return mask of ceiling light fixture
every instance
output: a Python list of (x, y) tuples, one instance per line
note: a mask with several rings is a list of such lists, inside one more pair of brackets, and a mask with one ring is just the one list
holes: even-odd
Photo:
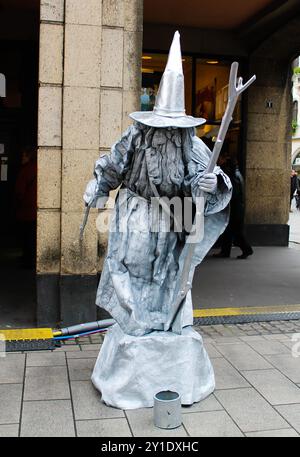
[(146, 73), (153, 74), (154, 72), (154, 70), (149, 68), (142, 68), (142, 73)]

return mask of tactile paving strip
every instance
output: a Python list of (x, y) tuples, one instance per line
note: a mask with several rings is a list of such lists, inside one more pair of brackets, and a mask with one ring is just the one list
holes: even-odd
[(6, 341), (5, 350), (7, 352), (32, 351), (47, 350), (52, 350), (56, 348), (57, 346), (56, 341), (52, 339), (46, 339), (44, 340), (24, 340)]
[(194, 325), (197, 326), (213, 325), (226, 324), (239, 324), (259, 322), (282, 321), (296, 320), (300, 320), (300, 312), (293, 312), (289, 313), (279, 313), (257, 314), (248, 314), (242, 315), (220, 316), (198, 317), (194, 318)]

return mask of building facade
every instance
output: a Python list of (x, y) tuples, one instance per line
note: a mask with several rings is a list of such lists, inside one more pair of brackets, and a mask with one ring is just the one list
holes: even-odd
[[(92, 209), (83, 240), (79, 241), (79, 229), (84, 213), (82, 195), (87, 181), (91, 179), (94, 163), (100, 154), (106, 153), (130, 123), (128, 113), (140, 109), (141, 88), (154, 87), (174, 32), (177, 28), (181, 32), (187, 87), (187, 109), (194, 115), (207, 111), (210, 118), (208, 130), (216, 132), (221, 118), (225, 76), (233, 59), (239, 61), (242, 75), (245, 79), (255, 72), (257, 81), (243, 98), (232, 129), (232, 136), (246, 181), (246, 230), (253, 244), (287, 246), (289, 234), (288, 225), (292, 106), (291, 83), (291, 62), (300, 52), (300, 29), (299, 2), (291, 0), (284, 2), (265, 0), (242, 2), (240, 8), (233, 8), (235, 2), (213, 0), (208, 9), (207, 2), (191, 0), (189, 7), (179, 0), (71, 0), (31, 0), (25, 3), (32, 13), (22, 40), (35, 28), (38, 38), (38, 55), (34, 61), (38, 66), (38, 100), (36, 116), (38, 156), (37, 181), (37, 259), (36, 263), (37, 317), (38, 325), (62, 323), (63, 325), (93, 320), (98, 316), (95, 307), (95, 294), (107, 241), (106, 235), (96, 230), (97, 211)], [(209, 75), (208, 66), (217, 62), (215, 74), (204, 83), (204, 74)], [(11, 30), (7, 30), (5, 40), (14, 41)], [(20, 26), (14, 33), (20, 33), (25, 22), (19, 18)], [(25, 4), (20, 1), (17, 8), (25, 8)]]
[(291, 161), (292, 165), (296, 170), (300, 170), (300, 124), (299, 126), (300, 118), (300, 68), (299, 64), (300, 58), (298, 57), (294, 61), (292, 67), (293, 74), (292, 75), (292, 90), (293, 104), (292, 127), (292, 152)]
[(96, 313), (94, 304), (96, 284), (106, 246), (105, 233), (98, 237), (95, 221), (97, 215), (96, 210), (92, 210), (83, 240), (79, 242), (79, 227), (82, 221), (84, 208), (82, 197), (86, 184), (92, 177), (94, 163), (100, 154), (106, 153), (130, 123), (128, 114), (138, 108), (141, 82), (140, 64), (142, 48), (143, 2), (139, 0), (87, 0), (83, 5), (81, 0), (41, 0), (38, 132), (38, 207), (37, 230), (37, 267), (38, 319), (40, 323), (52, 321), (81, 322), (95, 319)]

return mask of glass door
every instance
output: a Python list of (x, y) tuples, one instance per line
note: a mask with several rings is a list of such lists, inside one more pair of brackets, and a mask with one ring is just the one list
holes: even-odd
[[(206, 119), (206, 123), (196, 129), (198, 136), (212, 149), (220, 127), (222, 117), (225, 111), (228, 99), (228, 84), (230, 72), (231, 61), (205, 58), (196, 58), (196, 65), (195, 89), (194, 100), (194, 115), (197, 117), (202, 117)], [(241, 134), (242, 113), (241, 106), (241, 99), (239, 99), (233, 117), (233, 121), (230, 126), (222, 152), (222, 156), (238, 162)]]

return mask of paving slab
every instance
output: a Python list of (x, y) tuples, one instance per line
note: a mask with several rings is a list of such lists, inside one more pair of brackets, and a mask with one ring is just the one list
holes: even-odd
[[(19, 431), (24, 363), (27, 358), (25, 390), (25, 399), (23, 409), (22, 433), (26, 436), (59, 436), (60, 432), (72, 437), (78, 430), (78, 436), (106, 437), (111, 436), (142, 436), (149, 437), (171, 436), (244, 436), (296, 436), (300, 431), (300, 396), (299, 359), (293, 359), (291, 349), (296, 343), (291, 339), (295, 334), (300, 336), (300, 321), (282, 322), (261, 323), (230, 326), (222, 325), (197, 328), (203, 339), (214, 367), (217, 385), (215, 393), (203, 401), (182, 409), (183, 426), (176, 430), (168, 431), (158, 429), (153, 426), (153, 408), (133, 411), (124, 411), (106, 406), (101, 400), (101, 395), (93, 386), (90, 378), (98, 352), (99, 341), (92, 345), (92, 338), (82, 338), (81, 346), (74, 341), (55, 351), (31, 352), (19, 354), (7, 354), (6, 358), (0, 360), (0, 436), (17, 436)], [(58, 434), (53, 418), (61, 406), (62, 410), (66, 409), (66, 416)], [(64, 424), (67, 420), (73, 426), (69, 429), (64, 431)], [(69, 374), (71, 378), (72, 392), (69, 387)], [(52, 410), (47, 404), (54, 405), (59, 402)], [(71, 402), (73, 402), (75, 426)]]
[(126, 418), (117, 418), (113, 419), (89, 420), (76, 421), (77, 436), (80, 437), (131, 437), (132, 435)]
[(237, 325), (230, 324), (226, 324), (226, 328), (230, 330), (232, 332), (232, 336), (241, 336), (245, 335), (245, 331), (244, 329), (240, 329)]
[(272, 366), (260, 355), (256, 352), (244, 342), (240, 342), (236, 344), (222, 344), (217, 346), (218, 351), (238, 370), (254, 370), (272, 368)]
[(193, 405), (189, 406), (183, 406), (182, 409), (182, 414), (193, 413), (191, 412), (210, 411), (222, 410), (223, 409), (221, 405), (216, 398), (214, 394), (211, 394), (210, 396), (200, 402), (194, 403)]
[(300, 403), (300, 388), (288, 379), (279, 371), (275, 369), (268, 370), (263, 370), (245, 371), (242, 373), (245, 377), (267, 401), (273, 405)]
[(212, 345), (214, 344), (209, 343), (205, 343), (204, 345), (207, 352), (210, 358), (214, 358), (223, 357), (221, 353)]
[(258, 341), (262, 341), (262, 342), (266, 341), (266, 340), (265, 336), (259, 335), (249, 335), (245, 336), (240, 336), (240, 340), (247, 343), (248, 342)]
[(0, 425), (0, 438), (9, 437), (18, 437), (19, 429), (19, 424), (10, 424), (8, 425)]
[(220, 336), (216, 337), (213, 337), (213, 343), (217, 346), (220, 344), (236, 344), (240, 343), (240, 341), (239, 337), (233, 337)]
[(264, 335), (264, 338), (268, 340), (272, 340), (285, 341), (290, 339), (287, 335), (283, 334), (282, 334), (280, 330), (278, 330), (278, 334), (268, 335)]
[(44, 350), (39, 350), (37, 351), (28, 351), (14, 352), (11, 354), (19, 354), (17, 353), (30, 354), (36, 353), (39, 354), (48, 354), (53, 352), (54, 351)]
[(300, 432), (300, 402), (299, 404), (295, 404), (278, 406), (276, 408), (282, 415), (290, 424), (290, 425), (296, 429), (299, 434)]
[(291, 352), (290, 351), (285, 345), (278, 341), (274, 340), (265, 340), (263, 341), (247, 341), (247, 344), (253, 349), (261, 355), (269, 355), (284, 354), (288, 354)]
[(96, 334), (91, 334), (89, 337), (92, 342), (103, 342), (105, 333), (98, 333)]
[(101, 343), (92, 343), (94, 344), (89, 344), (81, 345), (81, 350), (84, 351), (97, 350), (98, 352), (98, 354), (101, 348), (102, 344), (103, 343), (99, 344)]
[(294, 341), (291, 339), (286, 339), (288, 340), (283, 340), (281, 341), (283, 345), (284, 345), (292, 351), (293, 348), (295, 348), (295, 341)]
[(230, 416), (237, 424), (243, 432), (247, 432), (268, 430), (285, 428), (289, 428), (289, 425), (261, 395), (253, 388), (247, 389), (220, 390), (215, 393), (216, 397)]
[(22, 394), (22, 384), (0, 384), (0, 424), (9, 424), (18, 423), (20, 419), (20, 415)]
[(66, 367), (27, 367), (25, 381), (24, 400), (47, 400), (70, 399), (70, 392), (67, 371)]
[(229, 389), (246, 387), (250, 387), (249, 383), (242, 376), (227, 360), (218, 358), (212, 360), (212, 364), (214, 369), (216, 382), (216, 389)]
[[(136, 410), (127, 410), (126, 413), (127, 418), (134, 437), (171, 437), (184, 437), (188, 436), (183, 426), (170, 430), (161, 429), (154, 426), (153, 419), (153, 408), (143, 408)], [(198, 413), (193, 413), (191, 414), (184, 414), (184, 418), (191, 415), (195, 415)]]
[[(204, 346), (208, 343), (212, 343), (213, 341), (213, 339), (209, 336), (205, 336), (207, 335), (203, 334), (202, 327), (201, 330), (197, 333), (201, 333), (200, 334), (203, 340)], [(194, 329), (194, 330), (198, 331), (196, 326)]]
[(78, 345), (64, 345), (60, 347), (55, 349), (55, 353), (64, 352), (73, 352), (80, 351), (80, 346)]
[(66, 353), (67, 359), (84, 359), (91, 358), (95, 360), (96, 359), (98, 355), (98, 351), (94, 351), (91, 350), (87, 351), (78, 351), (70, 352)]
[(299, 437), (298, 433), (293, 429), (289, 428), (290, 429), (272, 430), (246, 433), (247, 438), (248, 437)]
[(71, 381), (71, 388), (74, 410), (76, 420), (95, 419), (121, 418), (124, 417), (124, 412), (119, 409), (106, 406), (101, 400), (101, 395), (94, 387), (90, 381)]
[(0, 383), (23, 383), (24, 374), (25, 354), (6, 354), (6, 356), (0, 358)]
[(224, 411), (214, 411), (212, 412), (203, 412), (188, 414), (183, 416), (183, 423), (186, 429), (190, 436), (195, 437), (240, 437), (244, 435), (227, 413)]
[(297, 358), (292, 356), (291, 351), (290, 351), (285, 355), (279, 355), (267, 356), (266, 359), (275, 367), (284, 374), (288, 378), (295, 383), (300, 383), (300, 357)]
[(74, 437), (75, 433), (71, 402), (68, 400), (55, 400), (53, 401), (36, 401), (24, 402), (22, 414), (21, 429), (20, 437)]
[(72, 359), (68, 358), (68, 365), (70, 380), (73, 381), (81, 381), (90, 380), (91, 378), (94, 367), (96, 360), (96, 358), (90, 358)]
[(52, 352), (43, 354), (39, 353), (29, 353), (27, 356), (26, 364), (28, 367), (43, 366), (65, 366), (66, 364), (66, 358), (64, 353), (60, 352), (60, 353), (59, 353)]

